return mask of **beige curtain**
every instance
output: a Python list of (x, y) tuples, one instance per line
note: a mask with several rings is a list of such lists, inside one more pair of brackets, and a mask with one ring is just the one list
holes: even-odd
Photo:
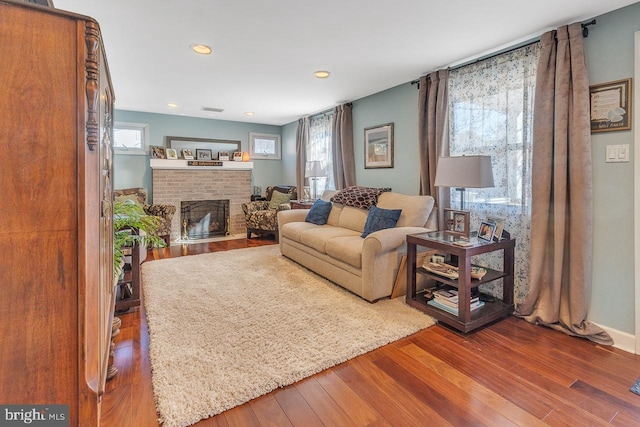
[(334, 108), (332, 128), (332, 142), (333, 166), (335, 189), (342, 189), (347, 187), (356, 185), (353, 135), (352, 116), (352, 103), (347, 103)]
[(529, 292), (524, 302), (517, 307), (517, 314), (532, 323), (542, 324), (572, 335), (585, 337), (598, 343), (613, 344), (608, 334), (586, 320), (592, 277), (592, 175), (589, 106), (589, 84), (584, 55), (581, 23), (575, 23), (544, 34), (541, 39), (541, 52), (537, 70), (533, 138), (533, 155), (532, 216), (530, 250), (530, 275)]
[(420, 78), (419, 85), (418, 128), (420, 164), (420, 194), (427, 195), (434, 197), (438, 212), (438, 221), (439, 229), (443, 229), (442, 218), (442, 211), (444, 207), (449, 207), (450, 197), (448, 188), (436, 188), (434, 184), (438, 157), (449, 155), (448, 138), (448, 93), (447, 89), (449, 70), (438, 70)]
[(305, 117), (298, 120), (298, 123), (296, 139), (296, 184), (298, 191), (297, 193), (301, 199), (303, 194), (303, 188), (305, 184), (306, 153), (306, 148), (309, 140), (310, 130), (310, 117)]

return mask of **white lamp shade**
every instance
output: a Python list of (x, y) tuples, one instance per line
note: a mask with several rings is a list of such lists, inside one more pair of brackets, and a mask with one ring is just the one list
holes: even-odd
[(491, 156), (463, 156), (441, 157), (438, 160), (434, 186), (470, 188), (480, 188), (493, 187), (494, 183), (491, 162)]
[(307, 161), (305, 169), (305, 178), (314, 177), (322, 177), (326, 176), (326, 170), (322, 161)]

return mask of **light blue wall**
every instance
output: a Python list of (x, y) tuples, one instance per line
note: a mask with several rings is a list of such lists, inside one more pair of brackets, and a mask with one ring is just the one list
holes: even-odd
[[(248, 141), (250, 132), (268, 133), (281, 135), (281, 126), (276, 126), (218, 120), (169, 115), (116, 110), (114, 119), (119, 122), (149, 123), (150, 145), (164, 146), (166, 136), (237, 140), (241, 141), (242, 151), (249, 151)], [(149, 165), (150, 156), (118, 155), (114, 158), (114, 186), (117, 190), (121, 188), (142, 187), (147, 188), (152, 201), (152, 174)], [(274, 185), (283, 184), (283, 165), (288, 160), (253, 160), (254, 166), (252, 173), (252, 185), (261, 186), (263, 193), (268, 185)], [(293, 156), (295, 159), (295, 147)]]
[[(632, 161), (634, 141), (632, 131), (595, 134), (592, 136), (593, 168), (594, 212), (593, 284), (588, 317), (591, 321), (613, 329), (631, 334), (635, 334), (634, 279), (634, 260), (633, 161), (626, 163), (605, 163), (605, 146), (611, 144), (630, 144)], [(417, 148), (417, 88), (407, 83), (353, 102), (353, 119), (357, 184), (369, 186), (390, 186), (396, 191), (417, 195), (419, 187), (419, 166)], [(634, 71), (634, 32), (640, 30), (640, 2), (630, 6), (596, 18), (598, 25), (590, 27), (590, 36), (584, 40), (590, 81), (594, 84), (633, 77)], [(389, 122), (395, 122), (395, 167), (391, 169), (364, 169), (364, 128)], [(295, 131), (285, 142), (295, 147)], [(287, 126), (295, 128), (295, 122)]]
[[(594, 204), (594, 254), (592, 292), (589, 319), (599, 324), (621, 331), (633, 334), (635, 329), (634, 282), (634, 171), (633, 157), (634, 143), (633, 130), (592, 134), (592, 143)], [(589, 37), (585, 39), (585, 52), (591, 85), (634, 77), (634, 33), (640, 30), (640, 2), (625, 8), (597, 17), (597, 25), (590, 27)], [(629, 144), (631, 152), (629, 163), (605, 163), (605, 147), (612, 144)], [(637, 127), (640, 123), (631, 123)]]

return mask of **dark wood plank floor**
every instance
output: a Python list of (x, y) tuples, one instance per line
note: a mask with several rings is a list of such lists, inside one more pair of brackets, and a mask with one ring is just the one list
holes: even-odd
[[(640, 357), (612, 348), (598, 345), (511, 317), (464, 337), (438, 325), (349, 361), (290, 386), (277, 390), (199, 423), (195, 426), (453, 426), (524, 426), (551, 425), (555, 426), (640, 425), (640, 396), (630, 393), (629, 388), (640, 375)], [(120, 316), (122, 323), (121, 332), (116, 339), (115, 364), (120, 373), (108, 383), (102, 406), (102, 425), (108, 427), (133, 427), (158, 426), (153, 396), (148, 348), (148, 335), (144, 309), (140, 307)], [(229, 241), (150, 251), (148, 260), (272, 244), (272, 239), (242, 239)]]

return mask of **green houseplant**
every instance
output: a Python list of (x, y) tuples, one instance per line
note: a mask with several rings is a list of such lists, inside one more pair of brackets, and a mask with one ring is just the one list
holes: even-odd
[(160, 219), (155, 216), (145, 214), (143, 208), (131, 200), (119, 201), (118, 199), (114, 204), (114, 279), (117, 279), (120, 275), (124, 264), (125, 248), (130, 247), (137, 243), (141, 246), (150, 247), (165, 247), (166, 245), (163, 239), (153, 234), (160, 224)]

